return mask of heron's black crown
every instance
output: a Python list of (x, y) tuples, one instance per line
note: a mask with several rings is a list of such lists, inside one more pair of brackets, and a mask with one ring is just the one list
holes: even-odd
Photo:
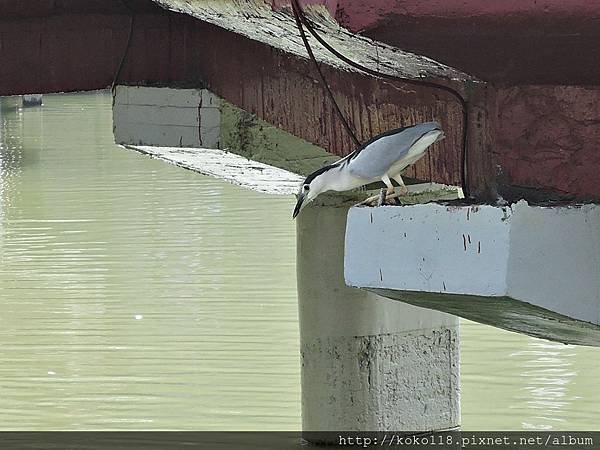
[(338, 166), (340, 164), (334, 163), (333, 164), (327, 165), (318, 169), (309, 175), (308, 175), (303, 184), (310, 184), (316, 177), (333, 168)]

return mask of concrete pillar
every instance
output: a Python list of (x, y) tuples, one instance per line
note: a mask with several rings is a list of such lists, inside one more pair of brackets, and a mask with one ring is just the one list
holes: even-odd
[(457, 317), (392, 301), (365, 291), (348, 287), (344, 283), (344, 238), (348, 206), (309, 206), (297, 217), (297, 275), (301, 340), (302, 416), (303, 431), (348, 430), (438, 430), (456, 427), (460, 424), (459, 392), (459, 355), (458, 322)]

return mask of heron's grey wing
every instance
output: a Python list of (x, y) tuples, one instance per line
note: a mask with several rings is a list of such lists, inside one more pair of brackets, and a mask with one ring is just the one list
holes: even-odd
[(441, 129), (437, 122), (428, 122), (401, 129), (397, 132), (385, 133), (367, 144), (348, 161), (348, 169), (352, 175), (365, 179), (374, 180), (380, 178), (387, 173), (391, 166), (399, 162), (406, 157), (410, 149), (416, 141), (425, 134), (436, 129)]

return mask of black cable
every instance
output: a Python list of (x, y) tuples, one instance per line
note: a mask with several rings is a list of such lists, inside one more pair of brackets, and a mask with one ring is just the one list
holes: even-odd
[(115, 88), (118, 81), (121, 73), (131, 45), (132, 38), (134, 26), (135, 13), (131, 7), (127, 4), (126, 0), (121, 0), (121, 2), (125, 8), (129, 11), (130, 19), (128, 36), (127, 39), (125, 49), (116, 72), (111, 85), (111, 91), (114, 95)]
[[(349, 59), (334, 48), (321, 37), (315, 30), (310, 21), (306, 18), (298, 0), (291, 0), (297, 25), (301, 31), (302, 36), (304, 33), (302, 26), (303, 23), (316, 40), (335, 56), (349, 65), (357, 69), (376, 77), (399, 81), (409, 84), (432, 87), (449, 93), (459, 101), (463, 112), (462, 154), (461, 157), (461, 184), (465, 198), (470, 196), (467, 177), (468, 177), (467, 143), (468, 131), (468, 103), (459, 92), (452, 88), (441, 84), (424, 80), (417, 80), (383, 73), (366, 67)], [(338, 112), (344, 123), (346, 122), (338, 108)], [(311, 59), (317, 63), (310, 51)], [(305, 46), (309, 45), (304, 36)], [(350, 132), (351, 130), (347, 127)]]
[(334, 97), (332, 92), (313, 53), (303, 28), (301, 18), (302, 13), (297, 3), (293, 1), (292, 6), (297, 26), (310, 59), (312, 60), (321, 79), (322, 83), (326, 90), (333, 104), (335, 109), (347, 131), (357, 147), (361, 145), (354, 132), (345, 118), (337, 102)]

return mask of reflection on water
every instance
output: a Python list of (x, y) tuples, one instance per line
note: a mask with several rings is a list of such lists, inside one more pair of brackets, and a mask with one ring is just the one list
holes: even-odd
[[(296, 429), (300, 427), (298, 333), (295, 287), (295, 230), (289, 214), (294, 199), (257, 194), (121, 149), (112, 143), (110, 97), (104, 94), (45, 96), (45, 107), (23, 110), (3, 109), (0, 119), (0, 424), (5, 429)], [(595, 429), (600, 422), (599, 350), (554, 344), (466, 322), (462, 329), (462, 423), (466, 429)]]
[(528, 344), (529, 349), (514, 353), (515, 357), (525, 356), (529, 359), (523, 366), (521, 375), (524, 379), (524, 389), (530, 397), (527, 401), (527, 405), (532, 409), (537, 411), (537, 416), (532, 416), (530, 420), (523, 423), (525, 428), (534, 429), (550, 429), (564, 421), (561, 412), (568, 407), (574, 399), (569, 397), (569, 385), (576, 375), (568, 358), (574, 356), (573, 348), (552, 342), (538, 341), (533, 341)]
[(462, 400), (463, 424), (466, 429), (486, 430), (492, 428), (522, 430), (597, 430), (600, 425), (600, 349), (567, 345), (528, 337), (469, 322), (464, 320), (461, 325), (461, 344)]

